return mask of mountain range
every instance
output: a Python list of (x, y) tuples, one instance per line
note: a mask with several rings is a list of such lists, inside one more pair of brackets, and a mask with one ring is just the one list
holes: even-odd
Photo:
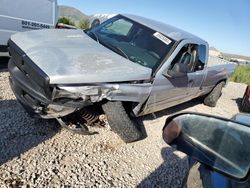
[(89, 16), (86, 15), (79, 10), (75, 8), (67, 6), (59, 6), (58, 13), (59, 17), (65, 17), (70, 18), (73, 22), (77, 23), (82, 19), (89, 19)]
[(92, 21), (97, 18), (102, 22), (116, 15), (117, 14), (101, 14), (87, 15), (83, 13), (79, 10), (73, 7), (65, 6), (60, 5), (59, 8), (59, 17), (65, 17), (69, 18), (74, 22), (77, 24), (82, 19), (90, 19), (88, 20)]
[(225, 53), (222, 52), (222, 56), (228, 59), (240, 59), (245, 60), (249, 62), (250, 62), (250, 57), (248, 56), (239, 55), (235, 54)]

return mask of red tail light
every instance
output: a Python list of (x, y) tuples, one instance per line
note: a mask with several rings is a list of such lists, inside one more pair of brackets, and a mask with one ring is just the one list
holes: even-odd
[(249, 95), (250, 97), (250, 86), (248, 86), (247, 89), (247, 95)]

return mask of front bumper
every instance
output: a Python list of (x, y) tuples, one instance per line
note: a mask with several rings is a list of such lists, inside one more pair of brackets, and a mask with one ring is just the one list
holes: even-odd
[(8, 66), (10, 74), (9, 80), (10, 82), (11, 87), (16, 97), (19, 102), (24, 108), (28, 113), (30, 116), (35, 117), (41, 117), (47, 119), (62, 117), (72, 113), (77, 110), (77, 107), (69, 106), (63, 106), (63, 104), (59, 104), (54, 102), (47, 96), (46, 95), (43, 89), (28, 77), (14, 64), (12, 58), (9, 62)]

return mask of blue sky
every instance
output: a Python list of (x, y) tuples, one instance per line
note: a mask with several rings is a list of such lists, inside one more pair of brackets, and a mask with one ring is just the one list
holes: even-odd
[(87, 15), (98, 13), (127, 13), (134, 14), (158, 20), (185, 30), (197, 35), (209, 42), (210, 46), (214, 46), (220, 50), (226, 52), (250, 56), (250, 0), (174, 0), (131, 0), (124, 1), (126, 0), (58, 0), (58, 4), (71, 6), (77, 8)]

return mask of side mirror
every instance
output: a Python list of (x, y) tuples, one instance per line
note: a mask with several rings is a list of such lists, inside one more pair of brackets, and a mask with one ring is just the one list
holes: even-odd
[(100, 20), (98, 19), (94, 19), (92, 23), (91, 24), (91, 28), (90, 29), (94, 28), (100, 25)]
[(162, 74), (167, 77), (169, 78), (178, 77), (182, 77), (187, 76), (188, 69), (187, 68), (184, 64), (180, 63), (176, 63), (173, 67), (173, 68), (169, 70), (169, 69), (164, 70)]
[(168, 118), (163, 129), (163, 138), (166, 143), (177, 146), (177, 149), (185, 153), (199, 162), (222, 174), (241, 181), (247, 180), (250, 167), (250, 147), (248, 147), (250, 142), (250, 126), (236, 122), (232, 120), (217, 117), (208, 115), (193, 113), (181, 113)]
[(186, 73), (178, 72), (170, 70), (165, 70), (167, 71), (163, 71), (162, 75), (169, 78), (177, 78), (187, 76), (187, 74)]

